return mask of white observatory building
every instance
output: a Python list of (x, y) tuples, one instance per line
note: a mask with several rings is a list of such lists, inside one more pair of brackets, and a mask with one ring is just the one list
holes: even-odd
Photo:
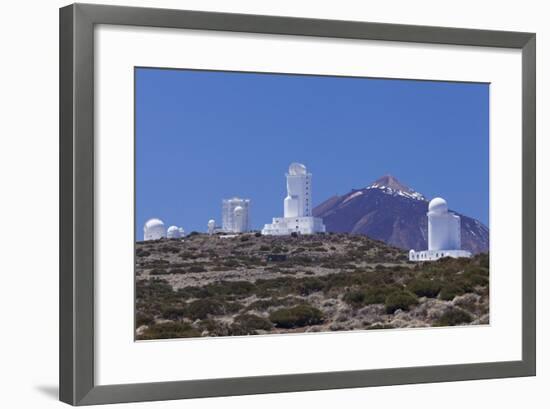
[(213, 234), (215, 233), (216, 224), (214, 219), (210, 219), (207, 224), (207, 228), (208, 234), (212, 235)]
[(184, 230), (182, 227), (174, 226), (170, 226), (167, 230), (167, 238), (180, 238), (184, 236)]
[(320, 232), (325, 232), (326, 230), (321, 218), (312, 217), (311, 182), (312, 178), (312, 174), (308, 173), (305, 165), (298, 163), (292, 163), (286, 175), (287, 185), (287, 195), (284, 201), (284, 217), (274, 218), (271, 224), (266, 224), (262, 230), (262, 234), (267, 235), (288, 235), (294, 232), (301, 234), (312, 234)]
[(460, 217), (448, 211), (447, 202), (441, 198), (434, 198), (429, 204), (427, 216), (428, 218), (428, 250), (422, 251), (409, 250), (409, 261), (433, 261), (443, 257), (471, 257), (471, 253), (461, 249), (461, 232)]
[(250, 199), (243, 199), (236, 197), (229, 199), (224, 199), (222, 203), (222, 231), (230, 233), (240, 233), (249, 231), (249, 215)]
[(165, 226), (163, 221), (157, 218), (152, 218), (147, 221), (144, 226), (144, 241), (151, 240), (157, 240), (166, 237), (166, 231)]

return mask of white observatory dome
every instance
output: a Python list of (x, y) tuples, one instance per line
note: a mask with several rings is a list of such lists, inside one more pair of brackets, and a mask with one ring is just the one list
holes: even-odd
[(428, 211), (431, 213), (442, 214), (447, 213), (448, 209), (448, 207), (447, 203), (443, 198), (437, 197), (430, 201)]
[(176, 226), (170, 226), (167, 231), (167, 237), (170, 238), (180, 238), (181, 236), (180, 228)]
[(236, 206), (234, 209), (234, 213), (235, 215), (239, 215), (239, 216), (243, 214), (243, 209), (244, 211), (243, 207), (239, 206)]
[(295, 176), (298, 175), (306, 175), (307, 171), (306, 166), (300, 163), (294, 162), (289, 167), (289, 172), (288, 170), (289, 175)]
[(153, 219), (149, 219), (145, 224), (145, 228), (148, 229), (154, 228), (157, 227), (163, 227), (164, 229), (164, 222), (161, 220), (157, 218), (151, 218)]
[(147, 221), (144, 226), (144, 240), (157, 240), (162, 238), (166, 236), (165, 226), (163, 221), (157, 218), (152, 218)]

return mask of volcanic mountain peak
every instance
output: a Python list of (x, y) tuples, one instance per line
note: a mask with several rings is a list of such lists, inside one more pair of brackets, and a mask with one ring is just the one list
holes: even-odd
[(381, 190), (385, 193), (395, 195), (404, 196), (412, 199), (425, 201), (426, 199), (422, 194), (415, 191), (409, 187), (401, 183), (398, 179), (391, 175), (387, 174), (378, 179), (365, 189), (377, 189)]
[[(374, 182), (368, 187), (361, 189), (355, 189), (344, 195), (331, 197), (313, 209), (313, 216), (322, 218), (328, 232), (362, 234), (408, 251), (412, 249), (428, 249), (428, 230), (427, 215), (429, 203), (423, 195), (406, 186), (390, 175), (386, 175)], [(489, 229), (480, 222), (457, 212), (452, 212), (461, 217), (461, 229), (462, 249), (470, 251), (475, 254), (489, 251)]]

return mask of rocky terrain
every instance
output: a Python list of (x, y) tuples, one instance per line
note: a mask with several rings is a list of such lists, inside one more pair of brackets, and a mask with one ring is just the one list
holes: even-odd
[[(347, 194), (340, 196), (334, 196), (320, 204), (313, 209), (313, 216), (321, 217), (329, 232), (342, 232), (361, 234), (383, 241), (388, 244), (407, 250), (413, 249), (420, 250), (427, 249), (427, 221), (428, 201), (424, 196), (398, 181), (394, 176), (386, 175), (365, 188), (352, 190)], [(462, 248), (475, 254), (489, 251), (489, 229), (479, 221), (454, 211), (453, 212), (461, 217), (461, 226)]]
[(436, 262), (409, 263), (404, 251), (363, 235), (340, 233), (282, 237), (262, 236), (258, 233), (249, 233), (228, 237), (193, 233), (183, 239), (167, 239), (136, 243), (136, 338), (140, 340), (208, 336), (253, 335), (281, 333), (381, 329), (439, 326), (489, 324), (489, 259), (487, 254), (480, 254), (471, 259), (443, 259)]

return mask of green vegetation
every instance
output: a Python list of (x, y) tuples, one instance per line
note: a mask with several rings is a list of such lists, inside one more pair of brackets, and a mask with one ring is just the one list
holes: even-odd
[(438, 326), (453, 326), (470, 323), (472, 320), (472, 316), (464, 310), (458, 308), (454, 308), (444, 312), (444, 313), (440, 318), (437, 323)]
[(388, 295), (385, 301), (385, 306), (387, 314), (392, 314), (399, 309), (406, 311), (408, 311), (412, 305), (417, 305), (418, 301), (417, 297), (413, 294), (409, 292), (405, 291), (395, 291)]
[(275, 311), (270, 314), (269, 318), (278, 328), (293, 328), (320, 324), (323, 320), (323, 313), (318, 309), (307, 304), (304, 304), (289, 308), (282, 308)]
[(232, 332), (236, 335), (254, 335), (258, 333), (257, 331), (260, 330), (268, 331), (272, 329), (273, 325), (270, 321), (266, 319), (259, 316), (247, 313), (247, 314), (238, 315), (235, 319), (231, 327)]
[(201, 335), (200, 332), (195, 329), (188, 323), (183, 323), (167, 322), (153, 325), (146, 329), (138, 338), (142, 340), (163, 339), (197, 337)]
[(150, 271), (150, 275), (154, 276), (163, 275), (169, 274), (168, 271), (162, 268), (155, 268)]
[(199, 265), (194, 265), (190, 267), (189, 267), (188, 271), (192, 273), (199, 273), (208, 271), (203, 267), (205, 266)]
[(421, 278), (417, 278), (410, 281), (407, 285), (408, 290), (420, 297), (436, 298), (440, 291), (441, 291), (442, 285), (441, 281), (434, 279)]
[(190, 303), (182, 310), (182, 315), (193, 320), (200, 319), (204, 319), (212, 315), (221, 315), (238, 312), (243, 306), (237, 303), (223, 302), (214, 298), (198, 299)]
[(388, 296), (392, 293), (398, 290), (398, 288), (394, 286), (381, 285), (365, 288), (367, 289), (351, 290), (344, 295), (343, 300), (355, 308), (359, 308), (373, 304), (384, 304)]
[(261, 311), (265, 311), (271, 308), (283, 306), (292, 306), (300, 303), (303, 301), (299, 298), (295, 297), (289, 297), (281, 298), (271, 297), (273, 298), (257, 300), (253, 302), (246, 307), (246, 311), (256, 310)]
[(366, 329), (371, 330), (387, 329), (391, 329), (395, 328), (395, 327), (389, 324), (376, 323), (371, 325)]
[[(269, 332), (299, 332), (314, 324), (317, 330), (380, 329), (407, 326), (414, 320), (423, 325), (463, 325), (479, 319), (489, 313), (489, 256), (485, 254), (468, 259), (445, 258), (435, 262), (409, 263), (404, 252), (360, 235), (338, 234), (286, 237), (263, 236), (253, 232), (233, 238), (223, 238), (197, 233), (180, 240), (161, 240), (136, 244), (136, 328), (142, 327), (137, 335), (140, 340), (167, 337), (253, 335)], [(270, 255), (282, 256), (276, 261), (267, 261)], [(393, 315), (398, 309), (406, 312), (397, 318)], [(371, 304), (376, 307), (363, 309)]]

